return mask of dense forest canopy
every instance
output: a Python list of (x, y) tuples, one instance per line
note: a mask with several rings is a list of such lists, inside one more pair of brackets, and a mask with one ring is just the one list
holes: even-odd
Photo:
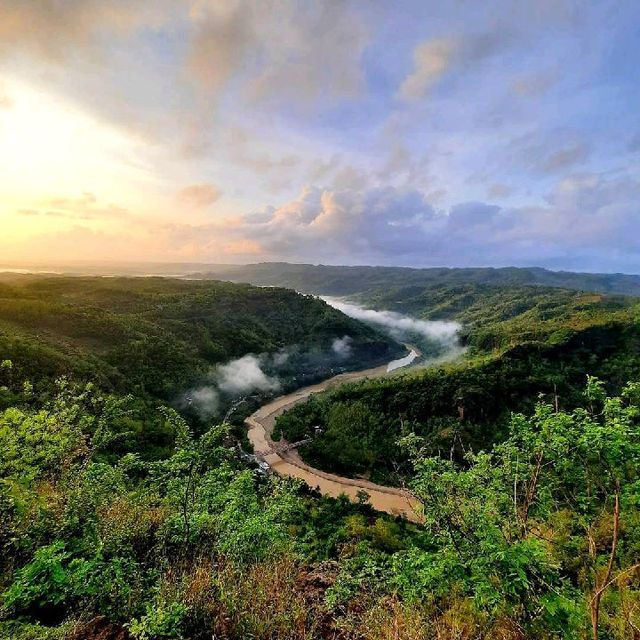
[[(205, 379), (212, 366), (249, 354), (273, 353), (289, 348), (307, 356), (314, 355), (325, 375), (333, 365), (351, 368), (385, 361), (402, 352), (402, 347), (370, 328), (341, 314), (316, 298), (277, 288), (261, 288), (225, 282), (176, 280), (160, 278), (48, 277), (5, 274), (0, 277), (0, 352), (14, 361), (14, 376), (34, 380), (72, 374), (80, 379), (91, 379), (111, 390), (132, 392), (170, 399), (177, 393)], [(332, 341), (349, 336), (350, 357), (339, 362), (332, 355)]]
[(421, 507), (422, 525), (377, 515), (364, 505), (312, 497), (296, 481), (255, 476), (226, 444), (227, 426), (213, 427), (196, 440), (177, 413), (165, 409), (164, 419), (178, 435), (173, 451), (162, 459), (146, 461), (131, 451), (114, 457), (112, 445), (122, 434), (112, 427), (128, 413), (128, 399), (101, 395), (91, 386), (75, 390), (62, 383), (50, 401), (10, 407), (0, 413), (0, 576), (1, 600), (0, 637), (22, 640), (208, 638), (356, 639), (527, 638), (633, 638), (640, 621), (638, 577), (640, 550), (639, 488), (640, 394), (638, 383), (626, 385), (619, 397), (607, 397), (602, 383), (591, 377), (579, 407), (564, 412), (545, 402), (531, 415), (513, 415), (505, 441), (486, 453), (467, 453), (463, 464), (434, 455), (423, 438), (408, 432), (400, 442), (412, 468), (409, 485)]
[(557, 400), (562, 407), (576, 404), (587, 374), (601, 376), (612, 394), (620, 390), (626, 381), (640, 372), (640, 304), (637, 298), (578, 292), (546, 287), (500, 287), (485, 285), (441, 286), (426, 289), (409, 287), (365, 297), (373, 307), (391, 308), (427, 319), (456, 319), (462, 322), (461, 340), (468, 349), (462, 362), (423, 369), (398, 377), (344, 386), (334, 392), (317, 396), (278, 419), (276, 435), (295, 440), (317, 425), (324, 429), (323, 435), (301, 450), (303, 457), (324, 469), (350, 474), (364, 474), (388, 482), (402, 482), (405, 458), (395, 445), (398, 437), (409, 429), (428, 437), (432, 450), (461, 455), (466, 448), (486, 448), (504, 436), (511, 411), (531, 410), (540, 394)]

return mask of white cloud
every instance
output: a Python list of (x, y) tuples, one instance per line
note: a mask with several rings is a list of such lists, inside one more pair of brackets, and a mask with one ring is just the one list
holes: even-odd
[(389, 331), (394, 337), (401, 339), (408, 334), (416, 333), (435, 341), (449, 348), (456, 345), (458, 333), (461, 327), (460, 323), (449, 321), (425, 321), (395, 312), (386, 310), (380, 311), (365, 308), (354, 303), (329, 297), (322, 297), (328, 304), (351, 317), (365, 322), (383, 327)]
[[(577, 15), (573, 2), (513, 3), (496, 0), (476, 12), (451, 3), (415, 3), (401, 13), (390, 3), (260, 1), (256, 0), (139, 0), (84, 0), (80, 2), (0, 2), (0, 160), (4, 162), (0, 213), (8, 222), (0, 250), (6, 256), (237, 261), (264, 259), (318, 260), (343, 263), (468, 264), (537, 263), (583, 265), (639, 265), (632, 246), (638, 230), (637, 189), (637, 119), (632, 108), (637, 84), (624, 63), (633, 39), (625, 25), (637, 22), (635, 5), (612, 13), (607, 4), (592, 3)], [(44, 201), (59, 194), (73, 194), (64, 207), (45, 206)], [(99, 203), (81, 203), (76, 193), (95, 192)]]
[(345, 359), (349, 358), (352, 354), (352, 346), (353, 340), (350, 336), (346, 335), (340, 338), (335, 338), (332, 344), (332, 351), (340, 358)]
[[(268, 377), (262, 369), (262, 357), (251, 354), (246, 355), (218, 366), (211, 374), (211, 384), (192, 389), (183, 394), (179, 402), (183, 407), (192, 406), (202, 419), (206, 419), (218, 414), (221, 407), (221, 394), (228, 396), (242, 396), (257, 390), (267, 392), (280, 390), (280, 384), (277, 378)], [(273, 361), (277, 361), (276, 356)]]
[(220, 406), (220, 398), (218, 393), (213, 387), (202, 387), (190, 391), (185, 397), (183, 402), (193, 406), (200, 418), (205, 419), (216, 414)]
[(248, 393), (254, 390), (267, 391), (274, 391), (278, 389), (280, 385), (279, 381), (275, 378), (267, 376), (262, 369), (259, 357), (249, 354), (218, 367), (216, 371), (216, 375), (219, 389), (227, 393), (234, 394)]
[(452, 64), (452, 59), (457, 48), (456, 41), (449, 39), (437, 39), (424, 42), (418, 45), (414, 51), (414, 68), (412, 72), (403, 82), (399, 91), (401, 97), (407, 100), (419, 98), (427, 94), (431, 87), (445, 74)]
[(584, 173), (562, 178), (550, 192), (545, 203), (535, 206), (502, 206), (477, 201), (456, 204), (445, 210), (434, 207), (425, 195), (417, 190), (381, 189), (331, 191), (307, 187), (298, 198), (258, 218), (248, 219), (237, 227), (237, 232), (253, 239), (258, 243), (265, 258), (357, 264), (456, 265), (474, 265), (543, 264), (546, 259), (558, 260), (576, 253), (598, 255), (599, 260), (611, 250), (627, 252), (622, 264), (632, 261), (635, 252), (637, 264), (638, 204), (640, 197), (640, 182), (630, 176), (613, 178), (605, 175)]
[[(477, 201), (458, 203), (446, 209), (434, 207), (424, 193), (410, 189), (378, 188), (359, 190), (328, 190), (307, 186), (296, 199), (277, 207), (240, 217), (203, 224), (159, 224), (151, 220), (121, 219), (131, 232), (124, 236), (113, 232), (108, 235), (77, 227), (65, 232), (33, 238), (23, 245), (10, 238), (0, 245), (7, 256), (17, 256), (29, 249), (50, 259), (63, 248), (68, 259), (121, 259), (143, 248), (145, 255), (158, 259), (198, 260), (211, 262), (273, 260), (343, 264), (402, 264), (410, 266), (548, 265), (574, 267), (578, 258), (584, 263), (581, 269), (595, 269), (590, 259), (615, 270), (640, 270), (638, 251), (640, 182), (631, 176), (611, 176), (592, 173), (573, 174), (558, 181), (542, 203), (534, 206), (503, 206)], [(39, 209), (25, 206), (21, 218), (31, 219)], [(106, 215), (111, 212), (100, 207), (86, 208), (91, 215)], [(67, 208), (68, 215), (79, 215), (79, 209)]]

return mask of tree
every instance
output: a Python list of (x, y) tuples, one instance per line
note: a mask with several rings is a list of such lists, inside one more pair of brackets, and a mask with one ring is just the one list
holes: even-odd
[(468, 454), (462, 467), (440, 458), (425, 456), (422, 440), (412, 435), (403, 442), (411, 451), (415, 472), (411, 487), (422, 508), (425, 525), (438, 550), (439, 558), (421, 570), (425, 588), (434, 588), (436, 580), (448, 579), (448, 589), (461, 588), (481, 607), (496, 614), (509, 612), (533, 629), (544, 619), (546, 628), (555, 626), (568, 637), (582, 626), (577, 615), (583, 607), (573, 585), (579, 583), (589, 595), (585, 613), (589, 616), (592, 640), (599, 640), (601, 605), (608, 591), (640, 568), (640, 564), (631, 552), (621, 553), (625, 524), (630, 532), (638, 525), (635, 510), (640, 502), (640, 384), (628, 384), (619, 398), (607, 398), (600, 380), (589, 377), (585, 393), (588, 407), (568, 413), (557, 411), (553, 404), (540, 403), (532, 416), (513, 415), (510, 437), (490, 453)]

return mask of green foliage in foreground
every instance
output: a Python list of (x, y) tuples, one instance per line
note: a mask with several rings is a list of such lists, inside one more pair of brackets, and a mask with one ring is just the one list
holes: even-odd
[[(463, 470), (450, 461), (424, 455), (419, 438), (408, 436), (415, 472), (412, 486), (423, 507), (426, 528), (432, 533), (437, 553), (428, 558), (423, 555), (408, 587), (413, 585), (417, 597), (422, 593), (450, 592), (454, 584), (482, 607), (506, 607), (506, 615), (526, 620), (530, 631), (541, 636), (551, 631), (563, 637), (585, 637), (585, 617), (589, 617), (593, 637), (597, 637), (601, 615), (610, 615), (621, 602), (615, 586), (635, 584), (640, 576), (640, 384), (628, 384), (618, 398), (606, 398), (602, 383), (590, 377), (585, 394), (589, 407), (569, 413), (555, 412), (552, 405), (538, 405), (533, 417), (513, 416), (510, 437), (490, 453), (468, 454)], [(637, 605), (640, 595), (637, 591), (628, 595)], [(633, 620), (629, 620), (625, 634), (633, 634)]]
[(558, 412), (551, 404), (539, 404), (532, 415), (513, 415), (506, 440), (487, 453), (469, 454), (461, 463), (432, 456), (425, 440), (409, 432), (400, 443), (412, 463), (411, 489), (422, 507), (423, 525), (413, 525), (374, 514), (367, 507), (306, 496), (295, 482), (276, 478), (262, 479), (241, 464), (226, 444), (226, 427), (214, 427), (195, 440), (183, 420), (169, 409), (159, 411), (177, 437), (174, 451), (164, 460), (144, 461), (132, 452), (113, 457), (112, 442), (123, 437), (120, 423), (129, 401), (62, 384), (56, 398), (44, 406), (19, 404), (0, 413), (0, 542), (1, 636), (20, 638), (236, 638), (513, 638), (634, 638), (640, 617), (640, 384), (628, 384), (619, 397), (607, 398), (603, 383), (590, 378), (580, 409)]

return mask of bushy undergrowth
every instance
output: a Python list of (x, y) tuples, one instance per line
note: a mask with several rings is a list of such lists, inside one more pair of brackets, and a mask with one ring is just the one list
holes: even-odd
[(175, 412), (161, 407), (162, 418), (176, 435), (173, 452), (161, 460), (147, 460), (123, 449), (121, 422), (129, 410), (128, 400), (61, 383), (54, 399), (41, 406), (22, 402), (0, 413), (0, 525), (2, 609), (1, 636), (23, 640), (65, 639), (246, 638), (275, 639), (341, 638), (346, 639), (633, 638), (640, 623), (640, 386), (628, 384), (619, 397), (608, 398), (600, 381), (590, 379), (581, 408), (564, 412), (542, 403), (531, 416), (513, 415), (508, 437), (488, 453), (468, 454), (461, 463), (433, 456), (424, 440), (408, 432), (400, 444), (411, 463), (411, 489), (422, 507), (422, 524), (416, 525), (376, 514), (365, 506), (311, 496), (292, 480), (260, 477), (237, 461), (224, 424), (195, 439)]

